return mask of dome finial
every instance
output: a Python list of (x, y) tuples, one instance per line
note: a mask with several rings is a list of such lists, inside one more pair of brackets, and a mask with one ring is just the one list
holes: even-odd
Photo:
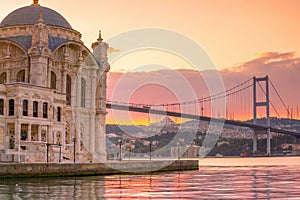
[(33, 2), (32, 6), (40, 6), (39, 1), (40, 0), (33, 0)]

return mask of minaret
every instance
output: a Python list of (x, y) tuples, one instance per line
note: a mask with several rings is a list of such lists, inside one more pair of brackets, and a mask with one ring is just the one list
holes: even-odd
[(98, 83), (96, 83), (96, 118), (100, 127), (97, 127), (95, 135), (95, 139), (96, 143), (95, 147), (95, 151), (99, 160), (106, 160), (106, 144), (105, 146), (106, 140), (105, 134), (106, 128), (105, 130), (106, 113), (107, 115), (106, 108), (106, 101), (107, 79), (107, 74), (110, 70), (110, 66), (108, 62), (107, 53), (109, 46), (107, 43), (103, 42), (101, 31), (99, 31), (99, 36), (96, 42), (92, 44), (93, 52), (94, 56), (96, 59), (99, 65), (97, 72), (98, 79)]
[(109, 47), (109, 45), (103, 41), (101, 30), (100, 29), (99, 34), (97, 41), (92, 44), (93, 53), (96, 59), (100, 65), (101, 69), (105, 71), (109, 71), (109, 67), (110, 67), (107, 60), (107, 51)]
[(107, 82), (106, 84), (107, 74), (110, 70), (110, 66), (108, 62), (107, 51), (109, 47), (108, 43), (103, 42), (101, 31), (99, 31), (99, 36), (96, 42), (92, 44), (93, 52), (93, 54), (97, 61), (99, 65), (98, 76), (99, 82), (97, 85), (97, 95), (96, 104), (97, 112), (106, 113), (106, 94)]

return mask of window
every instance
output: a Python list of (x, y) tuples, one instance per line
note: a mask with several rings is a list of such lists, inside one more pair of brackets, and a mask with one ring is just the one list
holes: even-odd
[(4, 100), (2, 99), (0, 99), (0, 115), (4, 115)]
[(85, 107), (85, 103), (86, 93), (86, 83), (85, 79), (81, 78), (81, 107)]
[(50, 88), (52, 89), (56, 89), (56, 74), (53, 72), (51, 72), (51, 77)]
[(66, 101), (67, 105), (71, 105), (71, 78), (68, 74), (66, 80)]
[(56, 144), (61, 144), (61, 132), (58, 132), (56, 135)]
[(14, 116), (14, 100), (12, 99), (10, 100), (9, 101), (9, 116)]
[(27, 134), (26, 130), (21, 130), (21, 140), (26, 140), (27, 138)]
[(23, 100), (23, 116), (28, 116), (28, 100)]
[(43, 118), (48, 118), (48, 103), (44, 102), (46, 103), (43, 103)]
[(60, 123), (61, 119), (61, 107), (57, 107), (57, 121), (59, 121)]
[(7, 82), (7, 76), (6, 72), (5, 72), (1, 74), (0, 77), (0, 84), (3, 84)]
[(39, 102), (35, 101), (33, 103), (33, 117), (38, 117), (38, 103)]
[(20, 70), (22, 71), (18, 72), (17, 77), (17, 82), (25, 82), (25, 70)]
[(42, 142), (46, 142), (47, 138), (46, 137), (46, 131), (44, 130), (42, 130), (41, 135), (41, 140)]

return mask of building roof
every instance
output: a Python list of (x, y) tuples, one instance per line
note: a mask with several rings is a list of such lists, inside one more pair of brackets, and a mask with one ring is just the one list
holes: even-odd
[(0, 24), (0, 28), (4, 27), (20, 25), (32, 25), (36, 24), (39, 18), (40, 14), (41, 13), (42, 13), (44, 22), (45, 24), (51, 26), (55, 26), (70, 29), (72, 29), (71, 25), (68, 22), (64, 17), (57, 12), (49, 8), (33, 4), (33, 5), (20, 8), (12, 12), (4, 18)]
[[(0, 38), (0, 40), (7, 40), (12, 41), (18, 44), (27, 52), (30, 47), (31, 47), (32, 43), (32, 36), (17, 36), (13, 37), (10, 37)], [(58, 47), (64, 43), (65, 43), (71, 40), (69, 40), (64, 38), (51, 37), (48, 37), (49, 48), (52, 52)]]
[(14, 36), (16, 37), (12, 37), (0, 38), (0, 40), (9, 40), (14, 42), (18, 44), (26, 51), (31, 47), (32, 37), (33, 36)]

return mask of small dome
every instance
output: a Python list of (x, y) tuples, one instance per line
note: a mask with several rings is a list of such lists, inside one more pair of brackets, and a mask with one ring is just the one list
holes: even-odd
[(32, 25), (36, 24), (41, 11), (43, 15), (43, 19), (45, 24), (51, 26), (55, 26), (70, 29), (72, 29), (71, 25), (68, 22), (64, 17), (57, 12), (51, 9), (45, 7), (32, 5), (20, 8), (12, 12), (7, 16), (4, 18), (0, 24), (0, 28), (5, 27), (19, 25)]

